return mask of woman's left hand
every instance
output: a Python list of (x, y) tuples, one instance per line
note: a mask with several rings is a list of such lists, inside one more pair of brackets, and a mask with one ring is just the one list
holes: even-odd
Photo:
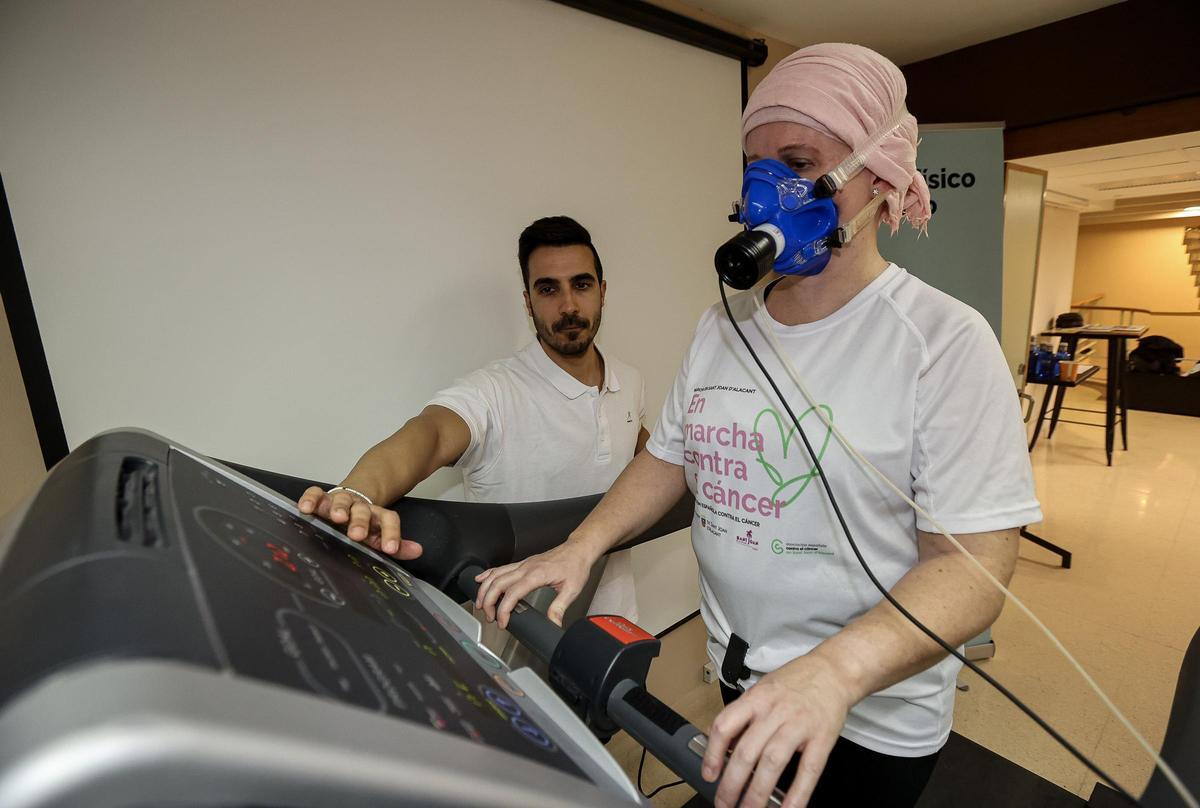
[[(759, 682), (722, 711), (712, 723), (701, 774), (710, 782), (723, 774), (715, 799), (716, 808), (732, 808), (746, 789), (740, 805), (749, 808), (765, 806), (783, 769), (798, 751), (801, 755), (798, 771), (785, 799), (784, 808), (801, 808), (806, 805), (855, 700), (833, 664), (815, 653), (798, 658), (761, 678)], [(726, 751), (736, 741), (732, 753), (726, 761)]]

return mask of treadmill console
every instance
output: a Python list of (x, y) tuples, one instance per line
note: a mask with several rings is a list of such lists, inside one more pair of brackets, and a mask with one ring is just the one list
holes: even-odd
[(314, 693), (418, 723), (480, 743), (502, 748), (579, 777), (583, 774), (531, 717), (525, 714), (504, 690), (501, 664), (458, 631), (445, 614), (417, 596), (414, 580), (401, 567), (307, 516), (301, 516), (188, 457), (171, 463), (171, 486), (184, 526), (187, 548), (197, 574), (199, 593), (216, 626), (216, 639), (231, 669), (239, 674)]
[[(107, 670), (103, 681), (118, 681), (113, 670), (148, 683), (145, 708), (173, 725), (195, 723), (197, 739), (218, 723), (231, 751), (239, 732), (283, 732), (288, 739), (329, 747), (328, 760), (346, 751), (345, 736), (353, 736), (357, 726), (395, 739), (371, 751), (399, 762), (426, 758), (414, 771), (438, 771), (448, 783), (467, 782), (473, 765), (512, 779), (479, 804), (517, 804), (559, 790), (575, 804), (637, 804), (641, 800), (606, 751), (530, 671), (512, 672), (478, 643), (479, 628), (469, 613), (392, 560), (348, 539), (322, 521), (297, 513), (294, 504), (212, 461), (144, 432), (109, 433), (87, 443), (58, 465), (17, 521), (0, 531), (0, 645), (21, 650), (0, 669), (0, 803), (10, 807), (72, 804), (80, 792), (33, 776), (70, 738), (52, 729), (74, 698), (99, 711), (98, 721), (105, 727), (104, 694), (84, 681)], [(303, 794), (334, 788), (331, 794), (346, 805), (383, 796), (402, 804), (428, 804), (417, 783), (374, 783), (355, 795), (355, 777), (345, 776), (344, 794), (325, 771), (316, 790), (290, 792), (287, 767), (265, 778), (277, 791), (230, 787), (228, 803), (309, 804)], [(237, 716), (213, 717), (228, 706), (221, 694), (203, 704), (194, 685), (177, 710), (166, 694), (177, 669), (244, 707)], [(130, 764), (127, 789), (116, 788), (108, 802), (96, 796), (89, 805), (148, 804), (144, 763)], [(124, 728), (119, 713), (137, 709), (139, 695), (113, 689), (111, 726)], [(246, 755), (230, 752), (230, 783)], [(319, 781), (313, 773), (296, 770), (296, 782)], [(175, 775), (189, 763), (164, 760)], [(202, 773), (214, 785), (211, 766)]]

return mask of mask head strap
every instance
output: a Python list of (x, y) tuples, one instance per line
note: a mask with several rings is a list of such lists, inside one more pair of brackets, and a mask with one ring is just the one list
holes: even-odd
[(875, 188), (875, 194), (871, 201), (866, 204), (861, 211), (848, 222), (838, 228), (829, 238), (828, 242), (830, 247), (837, 248), (843, 247), (849, 243), (858, 232), (873, 222), (875, 213), (886, 199), (885, 195), (881, 194)]

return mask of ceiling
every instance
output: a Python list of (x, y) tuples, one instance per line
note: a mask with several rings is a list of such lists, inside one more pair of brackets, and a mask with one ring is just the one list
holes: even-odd
[(841, 0), (836, 4), (774, 0), (689, 0), (688, 4), (752, 30), (800, 47), (821, 42), (852, 42), (870, 47), (902, 65), (1116, 4), (1114, 0), (992, 0), (966, 5), (960, 0), (923, 0), (898, 4), (889, 0)]
[(1047, 171), (1047, 203), (1080, 211), (1082, 224), (1173, 218), (1200, 214), (1200, 132), (1188, 133), (1020, 159), (1011, 162)]

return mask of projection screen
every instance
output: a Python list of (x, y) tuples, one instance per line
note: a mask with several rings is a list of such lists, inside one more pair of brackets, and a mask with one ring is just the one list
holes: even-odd
[[(716, 298), (711, 251), (732, 232), (724, 216), (739, 187), (740, 70), (737, 61), (544, 0), (446, 0), (442, 2), (9, 2), (0, 7), (0, 167), (68, 443), (72, 448), (103, 429), (145, 426), (217, 457), (304, 476), (337, 480), (366, 448), (391, 433), (453, 379), (521, 347), (534, 335), (523, 310), (515, 243), (520, 229), (539, 216), (568, 213), (590, 228), (605, 265), (608, 295), (599, 345), (640, 369), (646, 380), (647, 427), (651, 430), (700, 312)], [(648, 629), (663, 628), (696, 608), (695, 562), (683, 535), (644, 549), (639, 584)], [(441, 472), (414, 493), (453, 497), (452, 475)]]

